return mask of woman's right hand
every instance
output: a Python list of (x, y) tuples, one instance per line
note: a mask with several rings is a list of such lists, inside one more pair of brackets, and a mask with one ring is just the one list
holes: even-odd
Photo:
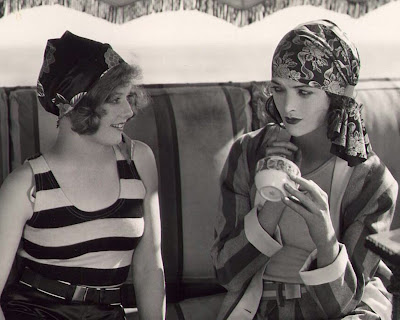
[(275, 156), (283, 156), (288, 159), (292, 161), (298, 166), (300, 167), (301, 159), (301, 151), (296, 145), (289, 141), (273, 141), (267, 148), (265, 153), (265, 157), (274, 155)]

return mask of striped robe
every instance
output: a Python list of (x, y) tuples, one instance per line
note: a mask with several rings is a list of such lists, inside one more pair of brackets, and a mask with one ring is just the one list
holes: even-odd
[(91, 212), (85, 212), (75, 207), (64, 194), (43, 156), (37, 157), (29, 160), (35, 179), (35, 187), (34, 212), (32, 218), (27, 222), (23, 232), (22, 247), (18, 253), (23, 259), (23, 264), (46, 277), (75, 284), (91, 286), (109, 286), (118, 285), (126, 281), (132, 260), (133, 253), (139, 242), (144, 232), (143, 201), (146, 191), (133, 162), (127, 162), (119, 149), (115, 148), (117, 159), (117, 166), (120, 182), (120, 192), (118, 200), (107, 208)]
[[(371, 153), (368, 160), (354, 168), (342, 199), (340, 229), (340, 251), (336, 260), (329, 266), (315, 270), (315, 252), (312, 253), (300, 272), (302, 279), (307, 291), (301, 298), (296, 300), (289, 313), (286, 311), (285, 319), (331, 319), (350, 314), (357, 308), (360, 313), (369, 312), (365, 305), (374, 296), (382, 298), (382, 294), (372, 280), (380, 262), (379, 257), (365, 248), (364, 242), (366, 235), (388, 230), (393, 217), (398, 189), (397, 183), (377, 155)], [(287, 131), (275, 125), (268, 125), (261, 129), (244, 135), (236, 141), (232, 147), (224, 169), (222, 180), (222, 205), (215, 228), (215, 239), (211, 252), (216, 273), (218, 280), (228, 291), (217, 319), (237, 319), (229, 316), (241, 300), (249, 286), (258, 275), (258, 281), (262, 281), (262, 272), (271, 256), (279, 250), (280, 245), (276, 240), (274, 246), (262, 249), (254, 241), (254, 233), (263, 233), (260, 238), (269, 236), (258, 223), (258, 231), (256, 224), (249, 226), (250, 221), (254, 221), (254, 204), (255, 190), (254, 183), (255, 167), (258, 160), (265, 156), (265, 148)], [(382, 319), (391, 315), (389, 309), (379, 310), (379, 305), (373, 312), (383, 312)], [(252, 319), (256, 310), (243, 309), (250, 314), (240, 319)], [(253, 305), (258, 307), (260, 295), (252, 295)], [(329, 275), (333, 269), (335, 276)], [(325, 277), (326, 281), (320, 280)]]

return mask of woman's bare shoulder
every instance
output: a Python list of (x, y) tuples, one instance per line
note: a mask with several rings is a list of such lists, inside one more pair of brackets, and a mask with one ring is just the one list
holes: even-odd
[(33, 185), (33, 173), (31, 167), (28, 162), (25, 162), (25, 163), (14, 170), (7, 176), (3, 183), (1, 187), (1, 190), (6, 189), (18, 189), (14, 191), (17, 191), (22, 189), (29, 188), (30, 189)]
[(134, 145), (133, 160), (137, 168), (142, 179), (145, 184), (149, 184), (156, 185), (158, 177), (157, 170), (156, 161), (152, 149), (145, 143), (134, 139)]
[(133, 140), (134, 144), (134, 151), (133, 156), (134, 154), (133, 160), (144, 161), (144, 162), (149, 161), (154, 161), (154, 154), (151, 148), (145, 143), (141, 141), (137, 140)]

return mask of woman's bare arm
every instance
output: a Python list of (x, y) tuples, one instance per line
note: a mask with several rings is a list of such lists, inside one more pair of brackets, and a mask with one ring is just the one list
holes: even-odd
[[(28, 163), (22, 166), (10, 174), (3, 183), (0, 189), (0, 277), (0, 294), (3, 290), (11, 269), (21, 238), (26, 221), (30, 219), (33, 213), (33, 206), (30, 198), (30, 194), (33, 184), (33, 174)], [(0, 311), (0, 320), (3, 314)]]
[(143, 236), (134, 254), (133, 263), (133, 275), (134, 285), (140, 319), (156, 320), (165, 318), (165, 290), (164, 273), (161, 252), (161, 230), (160, 215), (158, 193), (158, 176), (156, 164), (152, 150), (146, 145), (140, 142), (136, 142), (135, 149), (134, 161), (146, 189), (146, 196), (144, 200), (144, 216), (145, 228)]

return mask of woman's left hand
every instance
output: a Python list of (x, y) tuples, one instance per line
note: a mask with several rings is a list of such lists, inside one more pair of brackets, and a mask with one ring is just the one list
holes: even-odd
[(310, 235), (317, 248), (324, 248), (330, 244), (335, 244), (337, 241), (330, 215), (328, 197), (328, 195), (314, 182), (301, 177), (291, 176), (289, 177), (300, 186), (298, 191), (286, 183), (285, 188), (290, 195), (282, 200), (285, 204), (303, 217), (308, 227)]

